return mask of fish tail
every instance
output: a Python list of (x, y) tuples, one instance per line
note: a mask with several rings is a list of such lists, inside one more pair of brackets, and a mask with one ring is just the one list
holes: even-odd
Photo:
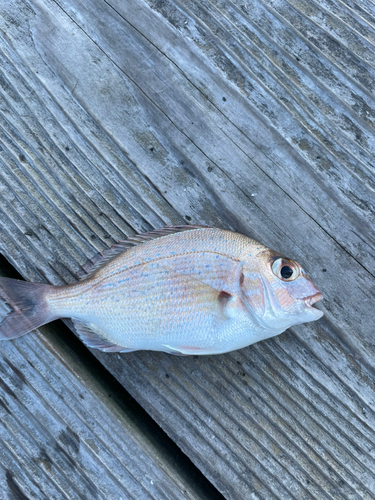
[(12, 309), (10, 313), (6, 316), (0, 324), (0, 340), (8, 340), (17, 338), (55, 319), (57, 319), (51, 312), (45, 297), (54, 286), (40, 283), (32, 283), (25, 281), (0, 277), (0, 296)]

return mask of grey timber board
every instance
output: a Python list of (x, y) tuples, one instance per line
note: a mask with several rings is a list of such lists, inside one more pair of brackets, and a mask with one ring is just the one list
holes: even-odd
[[(374, 272), (374, 168), (375, 68), (374, 64), (375, 8), (373, 2), (331, 1), (160, 1), (4, 0), (0, 7), (0, 63), (3, 74), (0, 84), (0, 183), (1, 251), (25, 278), (59, 284), (74, 281), (86, 260), (124, 236), (183, 221), (239, 230), (301, 262), (325, 295), (323, 320), (291, 329), (279, 337), (221, 357), (177, 358), (164, 354), (144, 352), (116, 356), (92, 351), (227, 499), (372, 499), (375, 491)], [(14, 342), (15, 349), (38, 341), (32, 335)]]
[[(96, 367), (83, 361), (65, 344), (58, 327), (44, 326), (33, 338), (26, 336), (18, 343), (6, 343), (1, 346), (0, 365), (0, 499), (5, 500), (100, 499), (133, 500), (146, 499), (209, 499), (216, 498), (215, 492), (198, 480), (192, 473), (187, 477), (171, 447), (160, 446), (160, 436), (144, 422), (138, 421), (139, 415), (127, 404), (123, 404), (112, 381), (100, 377)], [(0, 302), (0, 320), (8, 309)]]

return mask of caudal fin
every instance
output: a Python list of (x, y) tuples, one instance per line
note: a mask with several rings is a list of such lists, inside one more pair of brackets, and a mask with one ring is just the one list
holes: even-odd
[(0, 324), (0, 340), (8, 339), (8, 340), (17, 338), (55, 319), (51, 314), (47, 303), (45, 299), (46, 295), (53, 287), (50, 285), (39, 283), (32, 283), (8, 278), (0, 277), (0, 298), (4, 300), (12, 309), (12, 310), (3, 320)]

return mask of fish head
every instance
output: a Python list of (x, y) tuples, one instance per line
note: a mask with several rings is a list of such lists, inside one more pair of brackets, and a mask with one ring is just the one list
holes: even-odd
[(244, 276), (243, 287), (246, 305), (252, 315), (256, 317), (258, 324), (266, 328), (281, 332), (293, 325), (317, 320), (323, 316), (323, 312), (312, 305), (324, 297), (307, 275), (304, 270), (297, 262), (285, 257), (274, 251), (264, 248), (252, 261), (251, 267), (244, 265)]

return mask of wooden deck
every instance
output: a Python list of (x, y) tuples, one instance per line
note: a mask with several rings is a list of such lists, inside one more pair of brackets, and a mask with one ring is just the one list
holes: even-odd
[[(180, 358), (160, 353), (107, 354), (85, 348), (61, 322), (0, 346), (0, 499), (225, 499), (278, 500), (375, 499), (375, 338), (374, 315), (375, 285), (375, 163), (375, 3), (371, 0), (225, 0), (2, 0), (0, 8), (0, 252), (25, 279), (60, 284), (74, 282), (87, 259), (123, 237), (171, 224), (205, 224), (238, 230), (301, 262), (326, 298), (319, 306), (326, 314), (319, 322), (294, 327), (280, 336), (226, 355)], [(0, 266), (5, 275), (14, 273), (3, 261)]]

